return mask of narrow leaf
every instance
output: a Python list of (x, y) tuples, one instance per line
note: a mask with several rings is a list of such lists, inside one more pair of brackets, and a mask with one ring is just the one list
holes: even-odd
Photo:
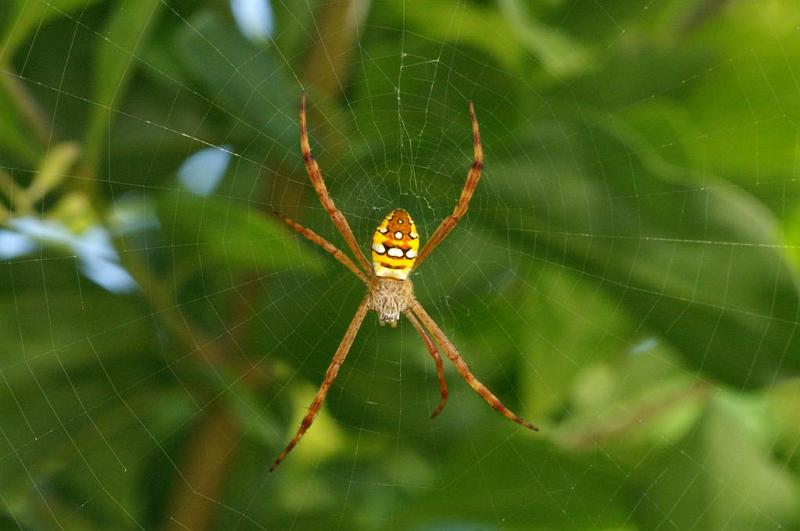
[(100, 161), (101, 153), (113, 117), (113, 113), (130, 80), (132, 72), (139, 66), (138, 59), (164, 3), (158, 0), (140, 0), (136, 2), (120, 2), (113, 12), (104, 33), (106, 40), (98, 40), (96, 63), (94, 74), (92, 100), (96, 103), (92, 111), (85, 139), (86, 151), (86, 161), (89, 167), (96, 169)]

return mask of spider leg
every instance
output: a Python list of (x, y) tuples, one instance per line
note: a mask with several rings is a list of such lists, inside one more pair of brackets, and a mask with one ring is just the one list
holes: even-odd
[(454, 364), (457, 370), (462, 377), (472, 388), (477, 393), (493, 408), (509, 419), (531, 430), (538, 431), (538, 427), (526, 420), (520, 417), (504, 406), (494, 394), (471, 373), (465, 361), (447, 337), (415, 298), (408, 304), (412, 311), (430, 332)]
[(318, 245), (329, 253), (358, 277), (363, 283), (368, 284), (368, 279), (362, 270), (358, 268), (356, 264), (345, 254), (331, 243), (326, 240), (310, 229), (303, 226), (287, 217), (281, 216), (284, 222), (291, 228), (312, 242)]
[(428, 256), (446, 237), (455, 227), (466, 212), (480, 178), (483, 165), (483, 154), (478, 124), (473, 104), (470, 100), (469, 109), (471, 118), (474, 149), (474, 161), (470, 169), (458, 202), (452, 214), (444, 219), (420, 251), (416, 260), (415, 268), (419, 266)]
[(366, 297), (360, 304), (337, 349), (331, 363), (328, 368), (323, 382), (309, 408), (308, 412), (303, 419), (299, 428), (294, 436), (270, 468), (270, 473), (279, 465), (298, 443), (313, 422), (326, 397), (327, 393), (347, 355), (368, 310), (369, 297)]
[(404, 314), (414, 327), (425, 343), (428, 351), (433, 358), (435, 363), (440, 387), (441, 398), (439, 404), (430, 417), (435, 418), (443, 409), (447, 401), (448, 396), (448, 392), (444, 374), (443, 362), (434, 343), (427, 334), (425, 330), (413, 313), (406, 310)]
[(343, 213), (336, 207), (334, 202), (329, 195), (320, 169), (312, 154), (308, 136), (306, 113), (306, 102), (305, 91), (301, 96), (300, 117), (301, 139), (301, 149), (307, 173), (322, 205), (328, 213), (333, 223), (342, 235), (359, 263), (367, 272), (371, 271), (371, 266), (360, 249), (353, 233)]

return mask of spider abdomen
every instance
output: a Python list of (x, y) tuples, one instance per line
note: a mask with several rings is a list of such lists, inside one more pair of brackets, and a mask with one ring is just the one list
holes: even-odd
[(377, 277), (406, 280), (413, 268), (419, 248), (419, 235), (415, 225), (408, 212), (402, 209), (396, 209), (387, 215), (374, 232), (371, 252), (374, 272)]

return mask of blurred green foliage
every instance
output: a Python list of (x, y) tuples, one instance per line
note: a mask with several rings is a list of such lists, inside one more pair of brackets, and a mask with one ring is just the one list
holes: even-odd
[[(800, 529), (800, 217), (798, 180), (800, 5), (792, 0), (545, 1), (377, 0), (271, 2), (275, 33), (260, 40), (239, 30), (228, 1), (7, 0), (0, 10), (0, 529), (31, 529)], [(309, 92), (312, 143), (333, 196), (364, 243), (385, 211), (401, 206), (413, 213), (424, 239), (454, 206), (471, 158), (467, 100), (476, 102), (487, 166), (468, 216), (414, 277), (416, 292), (483, 381), (509, 404), (543, 427), (538, 434), (525, 433), (492, 411), (449, 368), (450, 403), (435, 422), (426, 417), (439, 400), (433, 365), (410, 326), (382, 330), (369, 315), (316, 423), (295, 452), (273, 475), (266, 469), (295, 430), (364, 291), (338, 263), (283, 226), (273, 214), (286, 214), (342, 246), (305, 176), (298, 145), (297, 102), (302, 88)], [(218, 162), (188, 164), (200, 150)]]

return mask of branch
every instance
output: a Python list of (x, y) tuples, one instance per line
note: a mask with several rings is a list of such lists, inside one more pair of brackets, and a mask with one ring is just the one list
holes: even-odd
[(687, 387), (662, 400), (645, 404), (629, 414), (613, 419), (608, 423), (589, 428), (581, 432), (569, 435), (564, 438), (565, 446), (577, 450), (585, 450), (624, 436), (661, 415), (668, 412), (673, 408), (681, 405), (688, 401), (696, 399), (703, 399), (709, 396), (715, 388), (707, 381), (698, 381)]
[(345, 0), (334, 2), (327, 2), (316, 16), (319, 22), (316, 26), (318, 39), (307, 60), (304, 77), (319, 90), (332, 97), (342, 95), (352, 61), (351, 57), (356, 47), (360, 29), (369, 11), (371, 0)]
[(241, 427), (235, 414), (225, 403), (210, 412), (194, 429), (189, 438), (180, 469), (181, 473), (173, 488), (171, 507), (168, 514), (168, 521), (164, 527), (165, 531), (180, 531), (188, 529), (195, 531), (202, 531), (209, 528), (213, 520), (213, 513), (218, 503), (220, 489), (229, 464), (235, 455), (235, 449), (239, 440)]

